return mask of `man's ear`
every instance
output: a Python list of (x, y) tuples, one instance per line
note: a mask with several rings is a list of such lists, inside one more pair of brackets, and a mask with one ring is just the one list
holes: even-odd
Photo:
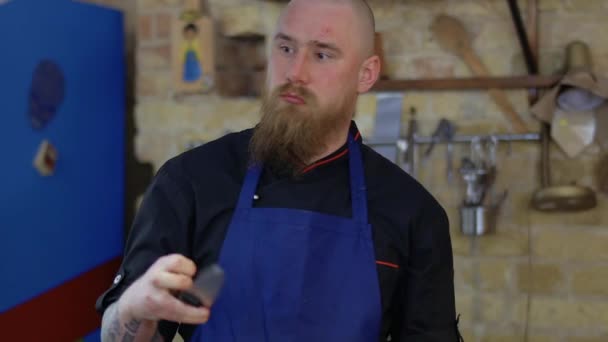
[(378, 56), (374, 55), (365, 60), (362, 65), (359, 73), (358, 88), (358, 93), (364, 93), (370, 90), (378, 79), (380, 74), (381, 66), (380, 60)]

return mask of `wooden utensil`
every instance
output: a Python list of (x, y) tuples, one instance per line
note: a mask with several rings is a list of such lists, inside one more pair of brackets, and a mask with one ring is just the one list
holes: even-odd
[[(472, 44), (469, 36), (463, 24), (458, 19), (445, 15), (440, 15), (433, 24), (431, 28), (441, 48), (462, 58), (471, 70), (475, 76), (488, 77), (490, 73), (481, 60), (473, 50)], [(525, 123), (516, 111), (503, 91), (496, 89), (489, 89), (488, 91), (490, 96), (497, 105), (507, 120), (509, 121), (516, 133), (524, 133), (528, 131)]]

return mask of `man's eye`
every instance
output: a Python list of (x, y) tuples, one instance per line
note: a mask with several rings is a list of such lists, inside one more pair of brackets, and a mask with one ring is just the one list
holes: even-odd
[(317, 58), (320, 60), (327, 60), (331, 58), (331, 56), (325, 53), (320, 52), (318, 53), (317, 54)]
[(280, 48), (279, 49), (283, 52), (288, 54), (293, 52), (293, 49), (291, 47), (283, 45), (282, 45), (278, 47)]

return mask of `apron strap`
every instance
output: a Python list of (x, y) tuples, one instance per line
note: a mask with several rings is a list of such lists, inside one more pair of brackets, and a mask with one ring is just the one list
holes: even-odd
[(262, 170), (262, 165), (256, 164), (257, 165), (249, 166), (245, 178), (244, 183), (241, 189), (240, 195), (238, 200), (237, 209), (252, 209), (253, 199)]
[(353, 218), (357, 223), (368, 224), (367, 193), (365, 181), (364, 170), (360, 146), (354, 139), (352, 132), (349, 132), (348, 140), (349, 156), (350, 182)]
[[(350, 131), (348, 137), (349, 158), (350, 184), (352, 204), (353, 219), (357, 222), (364, 224), (368, 224), (367, 196), (364, 173), (363, 163), (359, 143), (356, 142)], [(251, 209), (253, 204), (253, 199), (262, 171), (262, 165), (257, 164), (248, 168), (238, 201), (237, 209)]]

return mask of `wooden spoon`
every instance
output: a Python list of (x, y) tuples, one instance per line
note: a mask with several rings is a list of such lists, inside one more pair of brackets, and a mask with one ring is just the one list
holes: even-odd
[[(484, 77), (490, 76), (490, 73), (481, 60), (475, 53), (473, 49), (471, 40), (463, 24), (458, 19), (445, 15), (440, 15), (431, 26), (431, 28), (441, 48), (462, 58), (471, 70), (474, 75)], [(526, 133), (528, 130), (525, 123), (516, 111), (503, 91), (498, 89), (488, 89), (489, 94), (512, 126), (516, 133)]]

